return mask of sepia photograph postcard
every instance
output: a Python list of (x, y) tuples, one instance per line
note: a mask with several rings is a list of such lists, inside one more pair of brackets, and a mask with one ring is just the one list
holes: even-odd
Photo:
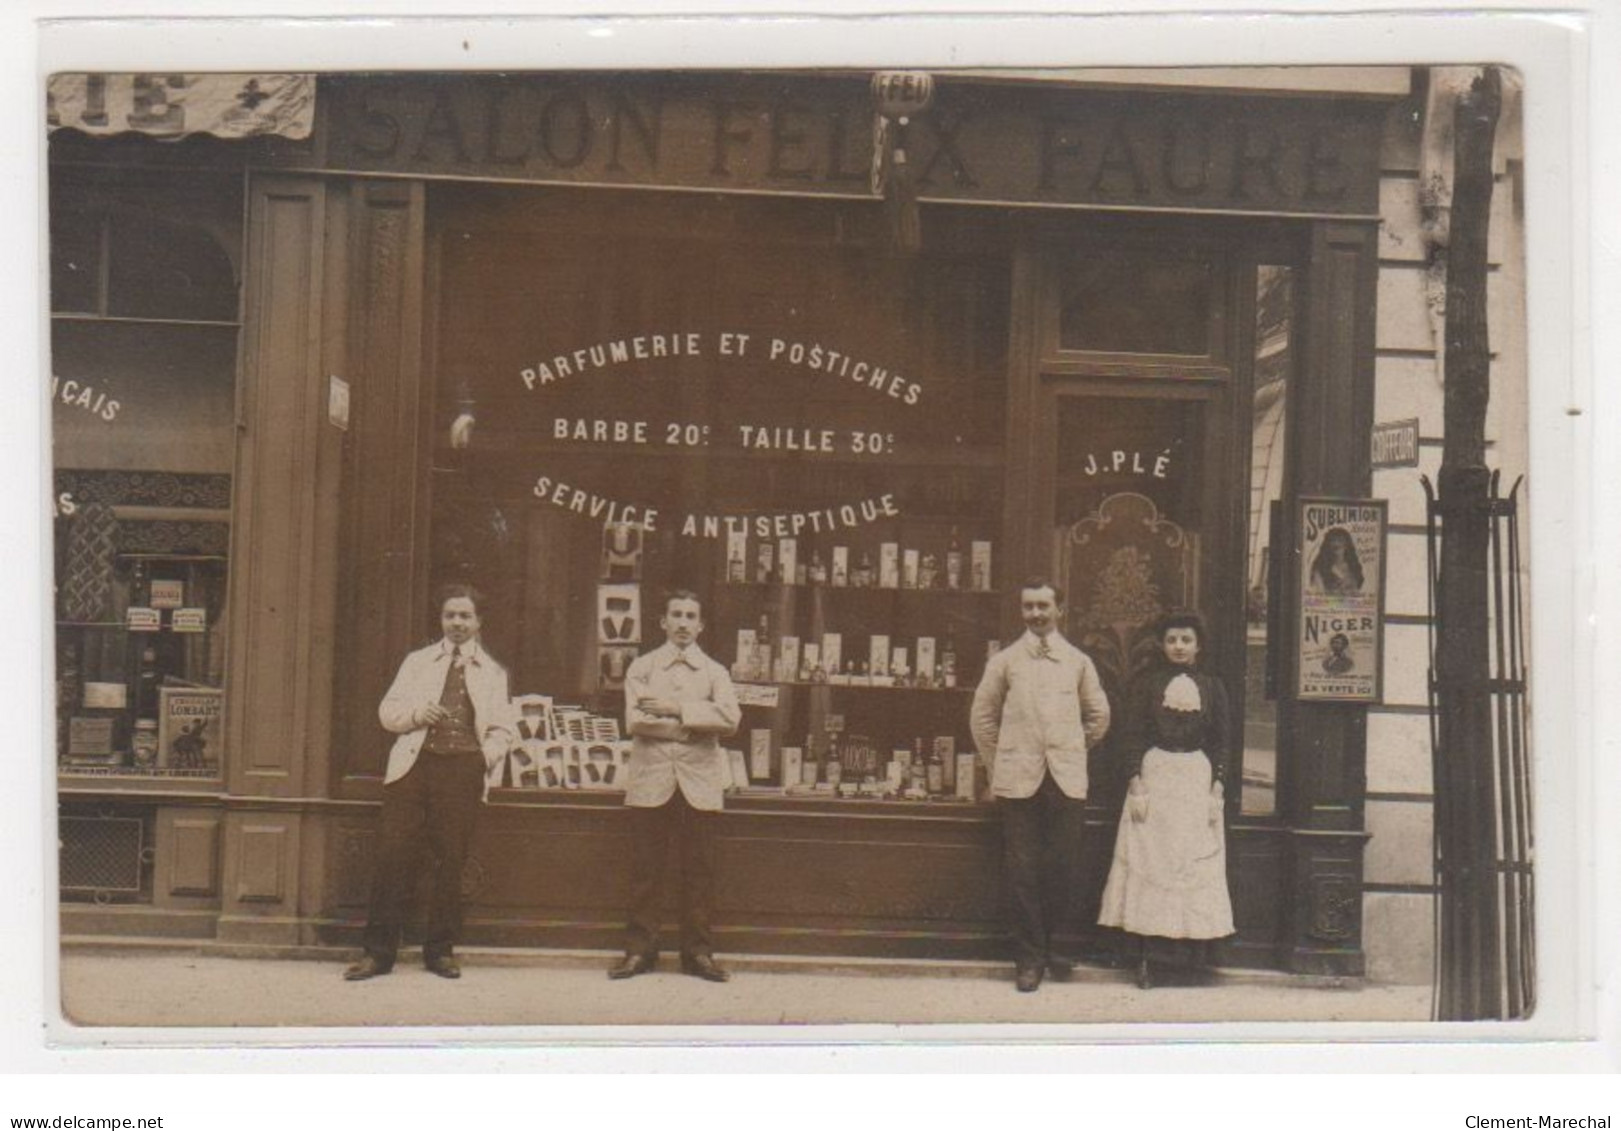
[(1545, 63), (1437, 50), (1429, 25), (1384, 59), (1233, 56), (1157, 66), (1076, 49), (947, 51), (874, 45), (796, 54), (766, 27), (760, 57), (543, 51), (421, 66), (380, 47), (349, 69), (275, 52), (283, 66), (47, 66), (38, 103), (48, 230), (49, 576), (55, 942), (62, 1040), (293, 1028), (371, 1034), (446, 1026), (643, 1037), (918, 1026), (918, 1033), (1156, 1033), (1230, 1041), (1236, 1023), (1320, 1039), (1478, 1021), (1503, 1041), (1547, 1013), (1549, 906), (1568, 909), (1573, 881), (1545, 876), (1543, 696), (1570, 696), (1568, 655), (1540, 669), (1532, 637), (1566, 630), (1532, 576), (1567, 569), (1534, 524), (1572, 508), (1568, 466), (1534, 476), (1527, 216), (1565, 137), (1527, 127)]

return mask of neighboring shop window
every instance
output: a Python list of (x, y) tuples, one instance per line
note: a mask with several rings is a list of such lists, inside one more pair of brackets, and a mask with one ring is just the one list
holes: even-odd
[(1276, 695), (1269, 676), (1273, 669), (1272, 613), (1276, 597), (1272, 550), (1284, 489), (1289, 386), (1293, 363), (1294, 274), (1289, 267), (1262, 265), (1257, 268), (1253, 413), (1251, 417), (1251, 460), (1246, 533), (1246, 693), (1244, 697), (1244, 738), (1242, 810), (1247, 815), (1269, 815), (1276, 811), (1278, 741)]
[(986, 653), (1015, 628), (1003, 622), (1002, 492), (1010, 266), (996, 217), (933, 224), (917, 258), (889, 255), (880, 211), (846, 204), (442, 189), (434, 202), (440, 423), (469, 411), (476, 422), (467, 448), (455, 448), (450, 428), (435, 427), (434, 579), (469, 577), (486, 592), (485, 642), (510, 669), (527, 740), (510, 760), (505, 781), (516, 788), (615, 789), (623, 782), (624, 673), (636, 656), (663, 644), (661, 595), (672, 585), (696, 589), (703, 601), (703, 651), (730, 671), (745, 707), (731, 750), (732, 789), (761, 795), (947, 802), (972, 789), (968, 713)]
[(50, 193), (57, 716), (59, 766), (63, 774), (213, 779), (221, 776), (226, 584), (234, 435), (241, 193), (237, 177), (202, 172), (53, 167)]

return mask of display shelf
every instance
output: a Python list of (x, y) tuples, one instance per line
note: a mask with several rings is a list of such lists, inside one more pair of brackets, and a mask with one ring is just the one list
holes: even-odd
[[(825, 688), (837, 691), (902, 692), (929, 694), (944, 694), (957, 695), (974, 692), (975, 688), (971, 686), (941, 687), (919, 687), (915, 685), (882, 685), (850, 683), (836, 683), (829, 681), (775, 681), (741, 680), (733, 678), (734, 685), (756, 687), (801, 688)], [(749, 707), (758, 704), (744, 704)]]
[(823, 591), (845, 594), (896, 594), (938, 597), (999, 597), (1005, 595), (1003, 590), (992, 588), (951, 588), (940, 586), (926, 587), (896, 587), (819, 584), (777, 581), (744, 580), (740, 581), (724, 581), (719, 584), (725, 589), (786, 590), (814, 592)]
[(233, 320), (195, 319), (167, 317), (107, 315), (91, 312), (60, 310), (51, 312), (50, 317), (53, 322), (140, 326), (188, 327), (227, 329), (236, 330), (241, 328), (241, 322)]
[(218, 771), (193, 771), (171, 772), (139, 769), (125, 766), (100, 767), (60, 764), (56, 775), (59, 793), (64, 795), (104, 793), (108, 792), (154, 794), (172, 793), (177, 795), (218, 794), (224, 787), (223, 775)]
[[(932, 796), (926, 799), (898, 797), (892, 794), (847, 796), (808, 787), (790, 789), (781, 786), (751, 786), (740, 789), (728, 789), (725, 793), (726, 807), (735, 811), (756, 805), (773, 808), (835, 807), (839, 809), (894, 813), (909, 816), (962, 814), (984, 809), (989, 803), (982, 799), (971, 800), (948, 796)], [(491, 789), (491, 802), (520, 805), (547, 805), (582, 803), (597, 807), (614, 807), (624, 805), (624, 792), (619, 790), (586, 790), (555, 787), (527, 788), (504, 786)]]
[(175, 563), (196, 563), (209, 562), (226, 563), (226, 555), (201, 553), (180, 553), (157, 551), (148, 552), (140, 551), (121, 551), (118, 557), (131, 561), (159, 561)]
[(200, 636), (212, 630), (213, 625), (206, 625), (203, 629), (194, 631), (177, 631), (167, 624), (155, 629), (133, 629), (124, 621), (83, 621), (59, 620), (54, 623), (58, 629), (66, 628), (100, 630), (122, 630), (139, 636), (167, 634), (183, 636)]

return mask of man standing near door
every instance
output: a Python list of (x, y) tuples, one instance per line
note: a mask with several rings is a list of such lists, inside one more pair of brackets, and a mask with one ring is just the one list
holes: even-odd
[(461, 887), (463, 867), (477, 812), (488, 790), (488, 774), (509, 747), (516, 728), (511, 709), (507, 673), (479, 644), (481, 596), (470, 585), (446, 585), (440, 595), (441, 641), (407, 655), (378, 709), (381, 725), (397, 735), (385, 771), (382, 808), (363, 957), (344, 972), (347, 980), (360, 981), (391, 972), (398, 951), (405, 905), (417, 885), (422, 849), (429, 849), (435, 864), (423, 949), (425, 968), (443, 978), (461, 977), (453, 949), (462, 922)]
[(1031, 578), (1020, 590), (1021, 615), (1027, 630), (1020, 639), (990, 658), (971, 707), (971, 730), (1003, 818), (1004, 870), (1015, 952), (1017, 989), (1022, 993), (1038, 990), (1049, 965), (1066, 974), (1073, 962), (1053, 952), (1054, 937), (1069, 924), (1078, 879), (1088, 781), (1087, 751), (1108, 733), (1110, 708), (1093, 662), (1059, 633), (1064, 613), (1063, 592), (1044, 578)]
[(713, 905), (713, 828), (730, 772), (718, 738), (735, 733), (742, 716), (736, 693), (726, 669), (706, 656), (696, 644), (704, 624), (698, 595), (686, 589), (669, 592), (660, 622), (667, 642), (631, 663), (625, 682), (627, 727), (634, 739), (625, 790), (632, 835), (631, 904), (624, 957), (607, 972), (612, 980), (628, 978), (654, 970), (658, 958), (661, 896), (666, 865), (673, 855), (680, 869), (680, 938), (682, 970), (714, 983), (727, 981), (730, 975), (714, 961), (710, 922)]

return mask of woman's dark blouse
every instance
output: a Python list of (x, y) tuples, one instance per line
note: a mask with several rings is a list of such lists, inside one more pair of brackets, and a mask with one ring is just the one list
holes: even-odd
[[(1232, 729), (1227, 694), (1220, 680), (1196, 669), (1163, 663), (1142, 678), (1132, 696), (1125, 737), (1128, 777), (1139, 772), (1144, 754), (1151, 746), (1173, 752), (1202, 750), (1209, 759), (1215, 781), (1225, 781), (1228, 768)], [(1176, 711), (1164, 706), (1163, 701), (1166, 688), (1175, 676), (1187, 674), (1198, 688), (1202, 708), (1197, 712)]]

